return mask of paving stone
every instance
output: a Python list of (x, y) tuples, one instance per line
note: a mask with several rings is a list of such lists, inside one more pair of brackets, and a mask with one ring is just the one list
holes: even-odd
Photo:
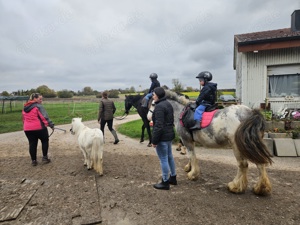
[(296, 147), (297, 156), (299, 156), (300, 158), (300, 139), (294, 139), (295, 149)]
[(275, 155), (278, 156), (297, 156), (296, 150), (294, 142), (294, 139), (288, 138), (275, 138), (274, 141), (275, 151)]
[(271, 155), (274, 156), (274, 142), (272, 138), (265, 138), (263, 139), (265, 144), (266, 144), (268, 150)]

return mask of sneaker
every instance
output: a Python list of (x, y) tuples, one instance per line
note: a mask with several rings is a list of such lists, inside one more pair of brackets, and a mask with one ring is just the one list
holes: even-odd
[(46, 156), (45, 155), (42, 159), (42, 162), (45, 164), (49, 163), (52, 161)]
[(32, 160), (32, 166), (37, 166), (37, 161), (36, 160)]

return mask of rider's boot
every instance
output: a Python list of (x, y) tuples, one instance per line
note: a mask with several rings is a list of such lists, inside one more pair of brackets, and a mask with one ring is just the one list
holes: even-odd
[(143, 98), (142, 101), (141, 106), (145, 108), (147, 108), (147, 104), (148, 106), (147, 102), (148, 103), (146, 98)]
[(195, 125), (194, 126), (189, 128), (191, 130), (201, 130), (201, 120), (195, 120)]

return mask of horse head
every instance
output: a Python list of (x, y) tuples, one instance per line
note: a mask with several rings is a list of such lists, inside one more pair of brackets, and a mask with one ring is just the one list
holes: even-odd
[(77, 134), (79, 123), (83, 122), (82, 121), (82, 118), (73, 118), (72, 121), (72, 125), (70, 129), (71, 134), (74, 135), (75, 135), (76, 132)]
[(132, 96), (133, 95), (125, 95), (125, 114), (128, 115), (129, 113), (129, 111), (133, 105)]
[(131, 107), (133, 107), (137, 108), (143, 97), (144, 96), (139, 94), (137, 95), (125, 95), (125, 114), (129, 114), (129, 109), (130, 111)]

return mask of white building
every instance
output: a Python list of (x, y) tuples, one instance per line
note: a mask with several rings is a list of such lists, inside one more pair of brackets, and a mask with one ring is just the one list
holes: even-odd
[(296, 10), (292, 15), (291, 24), (291, 28), (287, 28), (253, 33), (239, 34), (234, 36), (234, 68), (236, 71), (236, 96), (240, 103), (248, 106), (252, 108), (257, 108), (267, 101), (270, 105), (271, 110), (275, 113), (279, 110), (285, 108), (296, 109), (300, 109), (300, 10)]

